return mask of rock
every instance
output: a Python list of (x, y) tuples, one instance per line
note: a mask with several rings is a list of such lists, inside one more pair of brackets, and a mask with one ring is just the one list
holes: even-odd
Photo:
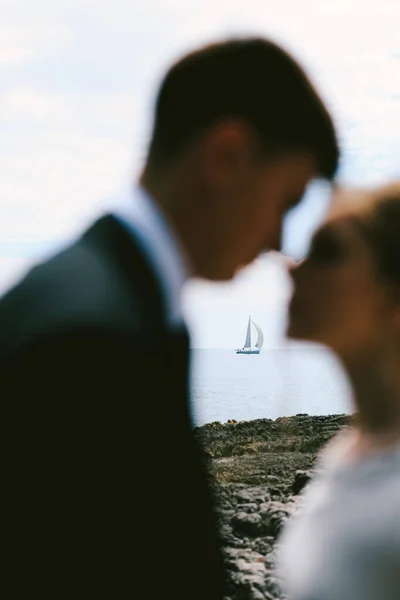
[(255, 539), (253, 545), (252, 544), (252, 549), (260, 554), (265, 556), (271, 549), (273, 545), (274, 541), (274, 537), (270, 536), (266, 536), (264, 537), (259, 537)]
[(240, 505), (240, 510), (249, 514), (258, 512), (259, 510), (259, 505), (256, 503), (250, 503), (248, 504), (244, 504)]
[(266, 589), (266, 578), (268, 574), (265, 566), (264, 557), (260, 554), (256, 552), (242, 550), (230, 549), (226, 555), (226, 563), (230, 568), (230, 585), (234, 587), (234, 591), (236, 599), (261, 600), (270, 600), (273, 598)]
[(276, 487), (269, 487), (269, 490), (271, 497), (277, 497), (281, 496), (281, 489)]
[(269, 483), (279, 483), (281, 478), (276, 475), (267, 475), (268, 484)]
[(262, 533), (263, 529), (263, 521), (259, 513), (255, 513), (249, 514), (245, 512), (239, 512), (233, 516), (231, 521), (233, 529), (240, 534), (247, 535), (253, 537), (258, 535)]
[(240, 491), (237, 495), (237, 502), (240, 504), (256, 503), (260, 504), (266, 501), (269, 497), (269, 488), (252, 487), (248, 487)]
[(270, 504), (271, 503), (267, 502), (260, 505), (259, 506), (259, 510), (260, 514), (262, 517), (269, 512), (270, 508)]
[(312, 478), (312, 472), (308, 471), (297, 470), (295, 474), (294, 480), (292, 486), (292, 490), (295, 495), (299, 494), (304, 488)]
[(273, 502), (271, 502), (267, 510), (262, 514), (262, 518), (264, 525), (264, 530), (267, 534), (276, 538), (280, 532), (283, 525), (291, 511), (287, 504), (276, 501)]
[(274, 568), (275, 554), (275, 541), (288, 517), (301, 505), (303, 497), (300, 493), (313, 475), (317, 454), (322, 446), (343, 427), (349, 426), (352, 418), (345, 415), (315, 416), (300, 414), (294, 417), (287, 417), (276, 420), (263, 419), (247, 422), (230, 422), (223, 424), (218, 422), (195, 429), (195, 436), (203, 448), (207, 471), (216, 505), (216, 514), (220, 527), (228, 587), (225, 600), (284, 600)]

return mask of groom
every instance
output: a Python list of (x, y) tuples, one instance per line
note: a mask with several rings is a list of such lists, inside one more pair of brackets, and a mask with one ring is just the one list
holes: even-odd
[(5, 550), (3, 585), (13, 586), (14, 597), (69, 598), (132, 598), (190, 600), (222, 600), (223, 572), (212, 504), (198, 449), (193, 439), (188, 393), (189, 341), (181, 310), (181, 289), (187, 279), (196, 275), (213, 281), (229, 280), (263, 250), (280, 248), (282, 219), (287, 211), (300, 201), (307, 183), (316, 176), (332, 180), (338, 164), (338, 146), (330, 116), (302, 69), (282, 49), (263, 39), (240, 39), (210, 45), (185, 56), (170, 69), (161, 84), (156, 103), (152, 136), (147, 161), (139, 182), (114, 213), (99, 219), (78, 241), (48, 261), (37, 266), (0, 301), (0, 378), (2, 395), (3, 457), (3, 543)]

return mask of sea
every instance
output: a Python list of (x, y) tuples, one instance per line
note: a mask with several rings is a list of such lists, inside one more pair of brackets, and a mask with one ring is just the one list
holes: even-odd
[(260, 355), (237, 355), (233, 350), (211, 349), (192, 349), (191, 379), (192, 395), (192, 412), (194, 424), (198, 426), (215, 421), (224, 422), (234, 419), (238, 421), (262, 418), (275, 419), (279, 417), (300, 414), (319, 415), (352, 413), (352, 395), (348, 381), (340, 365), (330, 351), (323, 348), (288, 347), (276, 349), (263, 349)]

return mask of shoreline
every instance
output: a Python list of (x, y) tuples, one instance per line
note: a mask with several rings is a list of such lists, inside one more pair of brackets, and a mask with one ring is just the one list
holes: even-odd
[(320, 450), (337, 432), (351, 424), (353, 416), (344, 414), (313, 416), (299, 414), (291, 417), (281, 417), (275, 420), (263, 419), (243, 421), (214, 422), (194, 428), (194, 434), (202, 448), (216, 505), (216, 512), (221, 534), (228, 587), (228, 596), (223, 600), (284, 600), (274, 573), (274, 552), (276, 540), (284, 522), (295, 511), (299, 501), (299, 493), (312, 478), (316, 460)]

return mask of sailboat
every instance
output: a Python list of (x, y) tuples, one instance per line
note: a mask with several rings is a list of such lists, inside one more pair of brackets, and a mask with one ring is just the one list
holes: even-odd
[[(244, 347), (236, 350), (236, 354), (259, 354), (262, 348), (264, 339), (263, 333), (261, 329), (251, 318), (251, 316), (249, 316), (245, 342)], [(253, 325), (256, 330), (258, 336), (257, 341), (254, 347), (252, 347), (251, 332), (251, 325)]]

